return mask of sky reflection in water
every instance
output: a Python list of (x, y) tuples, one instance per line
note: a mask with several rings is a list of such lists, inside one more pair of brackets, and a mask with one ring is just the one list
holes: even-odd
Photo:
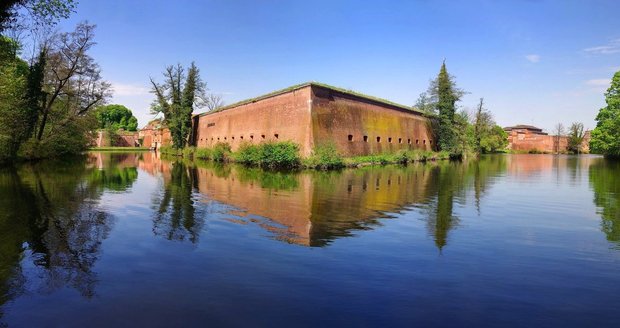
[(613, 325), (620, 297), (620, 164), (592, 156), (496, 155), (465, 163), (445, 162), (422, 165), (373, 167), (335, 172), (269, 172), (251, 168), (165, 160), (152, 153), (93, 153), (83, 161), (29, 165), (0, 169), (0, 323), (18, 326), (148, 325), (305, 326), (369, 325), (410, 326), (414, 324), (442, 326), (467, 325), (488, 326), (559, 325), (570, 326)]

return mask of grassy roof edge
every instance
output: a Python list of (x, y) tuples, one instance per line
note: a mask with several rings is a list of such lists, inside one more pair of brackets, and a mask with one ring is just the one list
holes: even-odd
[(312, 81), (294, 85), (283, 89), (278, 90), (256, 97), (244, 100), (228, 105), (224, 106), (212, 111), (201, 113), (195, 115), (202, 116), (216, 113), (247, 104), (252, 103), (303, 88), (309, 86), (316, 86), (335, 91), (341, 93), (361, 98), (406, 110), (417, 113), (421, 115), (425, 115), (423, 112), (411, 107), (400, 104), (381, 98), (368, 95), (351, 90), (337, 87), (322, 83)]

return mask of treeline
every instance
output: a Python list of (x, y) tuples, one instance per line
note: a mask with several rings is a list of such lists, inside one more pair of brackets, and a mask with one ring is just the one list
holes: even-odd
[(449, 74), (444, 61), (436, 78), (431, 80), (428, 90), (420, 95), (413, 108), (425, 113), (431, 118), (430, 122), (432, 130), (435, 134), (434, 138), (437, 142), (438, 150), (449, 152), (454, 159), (484, 153), (492, 153), (504, 150), (508, 144), (507, 135), (505, 131), (495, 123), (492, 113), (486, 108), (482, 97), (473, 113), (462, 109), (458, 111), (458, 104), (467, 92), (457, 87), (454, 77)]
[(602, 154), (608, 157), (620, 158), (620, 70), (613, 75), (610, 87), (605, 94), (606, 107), (601, 108), (596, 118), (597, 123), (596, 128), (592, 131), (590, 145), (592, 152)]
[[(94, 25), (80, 22), (72, 32), (49, 32), (58, 19), (68, 17), (75, 8), (75, 0), (23, 0), (9, 2), (0, 9), (0, 79), (0, 162), (9, 162), (20, 158), (31, 159), (52, 157), (78, 153), (89, 147), (93, 137), (92, 133), (97, 127), (97, 120), (94, 114), (96, 108), (104, 103), (111, 95), (110, 84), (103, 80), (99, 66), (89, 54), (94, 44)], [(4, 35), (8, 31), (18, 31), (30, 37), (26, 43)], [(37, 55), (26, 60), (22, 58), (24, 43)]]

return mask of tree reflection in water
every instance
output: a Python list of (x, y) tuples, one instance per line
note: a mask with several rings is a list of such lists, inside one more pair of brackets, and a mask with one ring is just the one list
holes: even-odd
[(598, 208), (598, 213), (601, 217), (601, 230), (605, 233), (607, 240), (613, 242), (620, 248), (620, 161), (608, 160), (602, 159), (589, 166), (589, 177), (590, 185), (594, 192), (594, 203)]
[[(0, 306), (26, 290), (46, 293), (67, 286), (75, 289), (88, 299), (94, 295), (97, 276), (93, 268), (100, 255), (101, 242), (107, 238), (113, 223), (112, 217), (97, 207), (99, 198), (104, 190), (119, 190), (118, 182), (122, 181), (123, 188), (129, 187), (138, 176), (129, 170), (110, 170), (98, 172), (96, 168), (88, 167), (82, 159), (68, 162), (49, 162), (32, 165), (25, 165), (18, 168), (5, 168), (0, 170), (0, 254)], [(34, 271), (27, 271), (24, 261), (31, 261), (34, 266)]]
[(196, 181), (196, 169), (190, 167), (181, 161), (172, 162), (172, 167), (168, 178), (164, 178), (164, 183), (163, 192), (155, 198), (156, 210), (155, 216), (153, 220), (153, 231), (155, 235), (163, 236), (169, 240), (183, 241), (187, 240), (193, 243), (198, 241), (199, 234), (204, 222), (202, 211), (196, 206), (193, 192)]

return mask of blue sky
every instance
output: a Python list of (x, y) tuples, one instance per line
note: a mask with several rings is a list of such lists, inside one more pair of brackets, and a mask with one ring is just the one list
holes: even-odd
[(620, 70), (620, 1), (524, 1), (446, 1), (225, 1), (173, 1), (81, 0), (75, 15), (59, 24), (61, 30), (71, 30), (77, 22), (86, 20), (97, 25), (96, 46), (91, 53), (102, 67), (104, 77), (114, 85), (115, 93), (112, 102), (127, 105), (138, 118), (141, 127), (152, 117), (148, 114), (152, 96), (149, 91), (149, 76), (161, 81), (161, 72), (167, 64), (196, 62), (211, 91), (222, 94), (227, 104), (306, 81), (318, 81), (411, 105), (437, 73), (444, 57), (450, 73), (454, 75), (459, 86), (469, 92), (460, 105), (472, 109), (482, 96), (500, 125), (533, 124), (550, 131), (556, 123), (583, 122), (587, 128), (593, 128), (595, 115), (604, 103), (603, 94), (614, 72)]

